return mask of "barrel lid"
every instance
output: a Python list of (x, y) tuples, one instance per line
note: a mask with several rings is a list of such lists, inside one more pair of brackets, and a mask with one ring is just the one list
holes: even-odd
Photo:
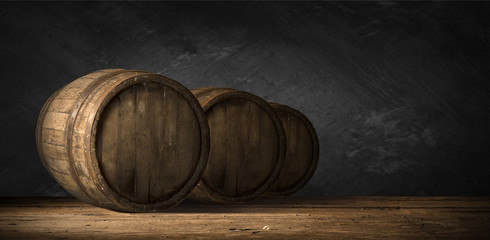
[(275, 103), (270, 103), (276, 112), (282, 123), (286, 134), (287, 144), (287, 149), (285, 161), (283, 168), (276, 181), (265, 195), (270, 196), (285, 196), (290, 195), (300, 190), (311, 178), (316, 170), (319, 154), (319, 146), (318, 137), (313, 126), (306, 116), (299, 111), (291, 107)]
[(209, 146), (209, 129), (202, 109), (194, 96), (183, 86), (174, 80), (155, 74), (143, 72), (129, 77), (116, 76), (113, 83), (107, 82), (109, 91), (103, 92), (101, 87), (100, 93), (105, 95), (102, 101), (93, 105), (99, 106), (97, 110), (91, 136), (93, 169), (101, 187), (108, 197), (134, 211), (151, 211), (170, 207), (183, 200), (198, 182), (204, 170), (206, 164)]

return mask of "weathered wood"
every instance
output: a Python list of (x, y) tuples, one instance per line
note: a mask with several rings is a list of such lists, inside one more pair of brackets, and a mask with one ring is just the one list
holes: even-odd
[(279, 119), (270, 105), (260, 98), (252, 94), (232, 89), (207, 87), (191, 90), (199, 101), (205, 112), (209, 123), (211, 140), (210, 153), (207, 167), (200, 182), (190, 195), (193, 198), (212, 203), (241, 203), (253, 200), (265, 192), (276, 179), (284, 162), (286, 144), (284, 130)]
[(313, 126), (306, 116), (297, 110), (288, 106), (275, 103), (269, 103), (276, 112), (282, 123), (285, 131), (287, 142), (287, 148), (285, 162), (280, 174), (276, 181), (265, 195), (270, 196), (285, 196), (290, 195), (300, 190), (311, 178), (315, 172), (319, 156), (319, 146), (318, 137)]
[(191, 92), (177, 82), (159, 75), (133, 70), (111, 69), (98, 71), (79, 78), (58, 91), (47, 101), (40, 114), (36, 134), (39, 154), (43, 163), (56, 180), (75, 197), (98, 206), (120, 211), (139, 212), (158, 211), (175, 205), (186, 197), (199, 180), (204, 170), (209, 150), (209, 130), (204, 112)]
[(308, 198), (287, 197), (279, 199), (259, 199), (251, 203), (240, 205), (210, 205), (188, 200), (164, 213), (119, 213), (91, 206), (70, 198), (0, 198), (0, 239), (112, 239), (116, 238), (133, 239), (249, 239), (253, 238), (276, 239), (488, 239), (490, 235), (490, 197), (318, 197)]

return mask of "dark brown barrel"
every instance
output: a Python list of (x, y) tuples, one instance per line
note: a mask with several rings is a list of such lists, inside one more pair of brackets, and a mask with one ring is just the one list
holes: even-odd
[(285, 131), (287, 142), (287, 149), (285, 162), (280, 174), (276, 181), (264, 196), (285, 196), (290, 195), (300, 190), (312, 177), (316, 169), (319, 155), (319, 146), (318, 137), (313, 126), (306, 116), (297, 110), (287, 106), (274, 103), (269, 103), (276, 112), (282, 123)]
[(52, 95), (45, 104), (39, 116), (36, 132), (37, 146), (41, 160), (53, 177), (72, 195), (83, 201), (113, 210), (131, 212), (153, 212), (173, 206), (185, 198), (198, 182), (205, 168), (209, 150), (209, 130), (204, 113), (197, 100), (192, 93), (178, 82), (159, 75), (141, 71), (117, 69), (109, 69), (94, 72), (75, 80)]
[(255, 199), (268, 190), (277, 177), (284, 162), (286, 146), (285, 134), (279, 119), (270, 105), (260, 98), (252, 94), (232, 89), (220, 88), (200, 88), (192, 90), (206, 113), (210, 130), (211, 143), (208, 164), (200, 182), (190, 195), (193, 198), (212, 203), (242, 203)]

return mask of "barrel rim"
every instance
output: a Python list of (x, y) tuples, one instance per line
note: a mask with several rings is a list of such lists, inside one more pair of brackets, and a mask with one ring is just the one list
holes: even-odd
[[(90, 171), (97, 181), (96, 187), (111, 201), (122, 205), (128, 209), (114, 209), (119, 211), (138, 212), (142, 212), (156, 211), (174, 206), (183, 200), (197, 184), (204, 171), (207, 161), (209, 150), (209, 129), (205, 115), (200, 106), (197, 100), (188, 89), (178, 82), (172, 79), (156, 74), (134, 70), (127, 70), (127, 72), (141, 73), (138, 75), (129, 77), (118, 81), (119, 83), (100, 99), (98, 99), (91, 111), (92, 118), (87, 120), (86, 130), (91, 134), (86, 135), (86, 139), (90, 144)], [(98, 122), (106, 107), (117, 94), (134, 85), (148, 81), (155, 82), (165, 85), (166, 87), (170, 87), (183, 96), (190, 106), (199, 124), (200, 140), (200, 147), (198, 157), (192, 173), (181, 188), (168, 198), (152, 203), (139, 203), (130, 201), (125, 197), (114, 190), (107, 182), (101, 171), (95, 148)]]

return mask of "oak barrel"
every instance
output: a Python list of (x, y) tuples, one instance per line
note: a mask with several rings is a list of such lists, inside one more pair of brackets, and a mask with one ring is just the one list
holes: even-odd
[(37, 123), (36, 138), (39, 155), (45, 167), (58, 182), (71, 194), (82, 201), (113, 210), (129, 212), (149, 212), (158, 211), (175, 205), (185, 198), (198, 182), (205, 168), (209, 151), (209, 130), (205, 115), (197, 100), (191, 92), (176, 81), (159, 75), (141, 71), (118, 69), (108, 69), (94, 72), (75, 80), (53, 94), (47, 101), (42, 109)]
[(223, 203), (223, 204), (248, 202), (258, 197), (269, 189), (277, 177), (284, 162), (286, 146), (286, 141), (284, 131), (279, 119), (270, 105), (262, 99), (252, 94), (234, 89), (209, 87), (191, 90), (198, 100), (205, 111), (209, 126), (211, 142), (208, 163), (201, 180), (195, 189), (191, 193), (189, 197), (211, 203)]
[(285, 162), (283, 167), (276, 181), (264, 196), (285, 196), (290, 195), (300, 190), (312, 177), (316, 169), (319, 156), (319, 143), (317, 134), (313, 126), (306, 116), (297, 110), (288, 106), (275, 103), (269, 103), (276, 112), (282, 123), (285, 131), (287, 142), (287, 148)]

